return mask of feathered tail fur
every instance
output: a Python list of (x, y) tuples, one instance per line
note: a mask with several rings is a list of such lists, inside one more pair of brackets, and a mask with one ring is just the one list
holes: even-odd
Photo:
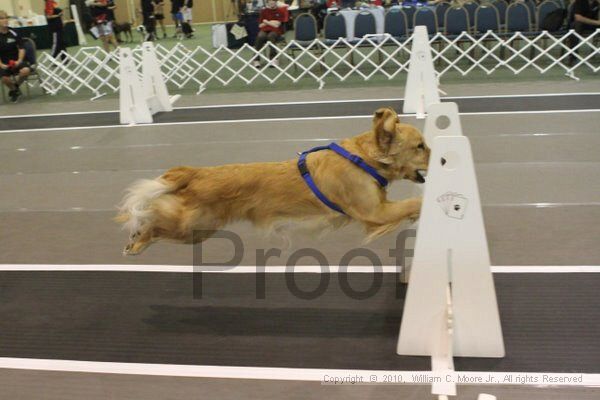
[(116, 218), (117, 222), (123, 223), (123, 229), (128, 230), (131, 235), (142, 230), (142, 228), (152, 220), (152, 211), (149, 207), (153, 200), (166, 193), (170, 192), (172, 189), (168, 183), (159, 178), (155, 180), (150, 180), (146, 179), (137, 181), (129, 187), (119, 207), (119, 213)]
[(123, 229), (128, 230), (131, 236), (142, 231), (145, 226), (152, 223), (154, 215), (154, 211), (151, 206), (154, 200), (165, 194), (173, 192), (188, 184), (193, 176), (192, 169), (187, 167), (178, 167), (170, 170), (160, 177), (153, 180), (147, 179), (138, 180), (131, 185), (126, 191), (127, 192), (118, 208), (119, 212), (115, 220), (123, 225)]

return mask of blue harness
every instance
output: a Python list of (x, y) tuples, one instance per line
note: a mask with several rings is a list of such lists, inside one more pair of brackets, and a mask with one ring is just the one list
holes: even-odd
[(316, 147), (301, 153), (297, 164), (301, 175), (304, 180), (313, 193), (326, 205), (330, 208), (340, 213), (345, 214), (343, 210), (336, 204), (332, 202), (319, 190), (311, 176), (306, 164), (306, 158), (309, 153), (311, 153), (323, 150), (331, 150), (358, 166), (374, 178), (384, 188), (388, 185), (388, 181), (377, 172), (375, 168), (366, 163), (362, 158), (349, 152), (334, 142), (328, 145)]

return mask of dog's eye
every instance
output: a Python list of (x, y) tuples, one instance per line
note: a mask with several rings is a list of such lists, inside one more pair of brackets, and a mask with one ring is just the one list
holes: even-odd
[(424, 150), (425, 146), (424, 147), (424, 143), (420, 143), (417, 147), (419, 149)]

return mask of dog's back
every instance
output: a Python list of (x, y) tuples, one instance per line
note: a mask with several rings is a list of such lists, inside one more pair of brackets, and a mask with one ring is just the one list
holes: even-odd
[(113, 25), (113, 29), (116, 33), (120, 33), (122, 32), (127, 33), (131, 33), (131, 23), (128, 22), (118, 23), (115, 22)]

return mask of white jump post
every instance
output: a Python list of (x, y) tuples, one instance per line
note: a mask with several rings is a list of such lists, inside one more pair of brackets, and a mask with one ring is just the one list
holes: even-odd
[(407, 80), (404, 96), (403, 113), (416, 113), (417, 119), (424, 119), (429, 106), (440, 102), (438, 87), (438, 82), (433, 65), (431, 51), (427, 29), (425, 26), (415, 26), (412, 41), (412, 47)]
[(147, 105), (141, 83), (138, 77), (134, 58), (130, 48), (120, 47), (120, 124), (153, 123), (152, 115)]
[(142, 64), (143, 66), (143, 85), (150, 110), (152, 114), (159, 112), (169, 112), (173, 110), (173, 105), (180, 97), (180, 95), (169, 96), (156, 55), (156, 52), (152, 42), (144, 42), (142, 46), (143, 54)]
[[(425, 121), (425, 125), (423, 133), (427, 145), (431, 146), (435, 137), (443, 133), (443, 130), (437, 127), (436, 122), (440, 116), (440, 124), (446, 120), (445, 125), (452, 126), (454, 131), (459, 132), (462, 136), (462, 128), (456, 103), (438, 103), (432, 104), (428, 107), (428, 115)], [(412, 264), (411, 260), (404, 259), (404, 263), (399, 280), (403, 283), (408, 283)], [(423, 196), (423, 187), (426, 185), (413, 185), (413, 197)], [(418, 229), (418, 221), (409, 227), (409, 229)], [(411, 245), (405, 244), (405, 248), (410, 248), (414, 249), (412, 242)]]
[(144, 124), (153, 122), (152, 115), (158, 112), (172, 112), (174, 102), (179, 99), (180, 95), (169, 96), (160, 68), (154, 47), (151, 42), (144, 42), (142, 46), (142, 82), (138, 77), (135, 62), (130, 48), (120, 48), (120, 124)]
[[(416, 240), (415, 249), (398, 342), (397, 353), (401, 355), (431, 356), (433, 372), (445, 375), (454, 371), (453, 357), (503, 357), (505, 352), (494, 285), (490, 267), (490, 260), (472, 154), (468, 138), (462, 135), (457, 105), (453, 103), (439, 103), (429, 107), (425, 131), (426, 140), (432, 149)], [(456, 384), (445, 380), (441, 383), (433, 383), (432, 393), (443, 397), (456, 395)]]

